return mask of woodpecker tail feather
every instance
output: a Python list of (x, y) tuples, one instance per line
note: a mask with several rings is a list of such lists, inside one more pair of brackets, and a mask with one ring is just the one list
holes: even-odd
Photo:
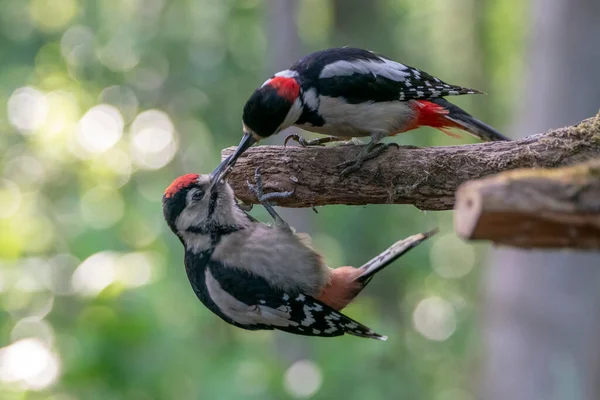
[(395, 243), (383, 252), (363, 265), (358, 269), (362, 272), (355, 280), (362, 283), (364, 287), (376, 273), (380, 271), (384, 268), (389, 265), (401, 256), (438, 232), (438, 228), (433, 229), (433, 230), (423, 233), (416, 234), (401, 240)]
[(339, 311), (346, 307), (364, 288), (375, 274), (390, 264), (411, 249), (415, 247), (423, 241), (437, 233), (437, 228), (428, 232), (417, 234), (397, 242), (368, 262), (359, 268), (344, 266), (331, 270), (330, 277), (330, 281), (323, 289), (317, 298), (318, 300)]
[(457, 128), (463, 130), (480, 139), (486, 141), (509, 141), (511, 140), (492, 127), (478, 120), (459, 107), (442, 98), (428, 99), (428, 101), (442, 107), (445, 112), (439, 112), (448, 123), (447, 125), (442, 126), (438, 123), (436, 127), (445, 133), (456, 138), (457, 135), (449, 132), (446, 128)]

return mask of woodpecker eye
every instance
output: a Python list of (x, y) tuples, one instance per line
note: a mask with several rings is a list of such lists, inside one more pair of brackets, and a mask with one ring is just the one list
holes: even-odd
[(205, 193), (206, 192), (201, 189), (198, 189), (192, 193), (192, 200), (195, 201), (200, 201), (204, 197)]

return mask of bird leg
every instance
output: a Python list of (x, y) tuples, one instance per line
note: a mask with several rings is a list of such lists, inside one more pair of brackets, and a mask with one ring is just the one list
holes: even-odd
[(358, 171), (364, 162), (374, 158), (381, 154), (390, 147), (394, 147), (399, 148), (399, 145), (395, 143), (383, 144), (385, 143), (378, 143), (372, 140), (358, 155), (356, 159), (344, 162), (338, 165), (338, 167), (344, 168), (340, 174), (340, 178), (343, 178), (349, 174)]
[(300, 146), (304, 147), (315, 146), (322, 146), (326, 143), (334, 142), (338, 141), (342, 141), (343, 139), (337, 137), (329, 136), (324, 137), (311, 140), (307, 140), (297, 134), (290, 134), (285, 138), (284, 143), (284, 148), (289, 140), (293, 140), (300, 144)]
[(247, 182), (248, 189), (255, 195), (260, 203), (267, 211), (274, 220), (277, 225), (285, 226), (289, 228), (289, 226), (274, 209), (269, 200), (274, 199), (283, 199), (291, 196), (295, 191), (274, 192), (265, 194), (263, 190), (263, 184), (260, 169), (258, 166), (255, 171), (255, 186), (248, 181)]

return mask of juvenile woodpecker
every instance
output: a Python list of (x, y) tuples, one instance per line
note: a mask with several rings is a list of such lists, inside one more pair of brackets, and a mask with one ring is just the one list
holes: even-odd
[(230, 170), (215, 170), (211, 175), (188, 174), (178, 178), (167, 188), (163, 197), (163, 214), (171, 230), (178, 236), (185, 248), (185, 269), (194, 292), (206, 307), (225, 321), (235, 326), (249, 330), (276, 329), (300, 335), (331, 337), (346, 334), (383, 340), (387, 338), (339, 312), (364, 288), (374, 275), (402, 255), (435, 233), (435, 231), (414, 235), (396, 243), (360, 268), (346, 267), (332, 269), (326, 266), (321, 255), (312, 248), (309, 235), (295, 233), (274, 211), (267, 199), (281, 195), (280, 193), (263, 195), (259, 178), (254, 189), (276, 222), (271, 226), (258, 221), (239, 208), (229, 185), (222, 180)]
[(485, 141), (509, 140), (495, 129), (476, 119), (460, 108), (444, 99), (445, 96), (483, 93), (474, 89), (449, 84), (418, 69), (391, 60), (373, 52), (356, 48), (345, 47), (322, 50), (307, 55), (287, 69), (277, 73), (270, 78), (250, 96), (243, 110), (243, 137), (235, 153), (223, 162), (232, 166), (239, 156), (255, 142), (273, 135), (293, 125), (312, 132), (329, 135), (329, 137), (306, 141), (297, 135), (290, 135), (286, 140), (294, 138), (304, 145), (321, 144), (333, 141), (347, 140), (353, 137), (371, 137), (371, 141), (355, 160), (345, 163), (344, 174), (358, 170), (364, 161), (381, 153), (387, 147), (378, 143), (383, 138), (424, 126), (434, 127), (453, 137), (460, 137), (449, 130), (456, 128), (467, 132)]

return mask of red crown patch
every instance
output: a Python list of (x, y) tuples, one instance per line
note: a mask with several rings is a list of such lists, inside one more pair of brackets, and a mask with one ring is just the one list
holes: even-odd
[(169, 185), (165, 191), (165, 197), (169, 198), (176, 194), (179, 191), (195, 183), (197, 183), (199, 176), (198, 174), (194, 174), (190, 173), (177, 178)]
[(292, 103), (295, 102), (299, 94), (300, 88), (299, 84), (296, 80), (292, 78), (282, 77), (273, 77), (267, 84), (276, 89), (279, 95)]

